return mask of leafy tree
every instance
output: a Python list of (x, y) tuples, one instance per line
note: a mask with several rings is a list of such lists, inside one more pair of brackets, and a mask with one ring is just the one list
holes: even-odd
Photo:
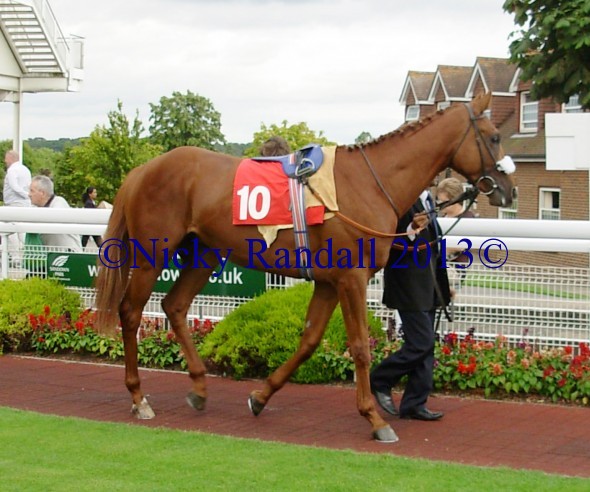
[(45, 148), (53, 150), (57, 152), (63, 152), (66, 146), (79, 145), (81, 139), (77, 138), (76, 139), (68, 138), (61, 138), (57, 140), (47, 140), (41, 137), (36, 137), (31, 139), (27, 139), (24, 143), (30, 145), (30, 147), (34, 149), (38, 149)]
[(123, 180), (130, 170), (152, 158), (162, 152), (162, 148), (149, 142), (141, 136), (143, 127), (137, 113), (132, 123), (128, 119), (122, 111), (123, 105), (118, 101), (117, 110), (108, 113), (109, 124), (105, 126), (97, 126), (88, 138), (82, 139), (80, 146), (66, 147), (63, 158), (58, 162), (56, 173), (56, 188), (59, 194), (65, 197), (71, 204), (81, 203), (81, 196), (87, 186), (93, 186), (97, 188), (99, 193), (99, 200), (112, 201)]
[(162, 97), (158, 104), (150, 103), (151, 114), (149, 119), (152, 123), (149, 129), (152, 141), (156, 144), (160, 145), (167, 151), (177, 147), (187, 145), (196, 146), (213, 150), (215, 145), (225, 143), (225, 138), (221, 131), (220, 113), (216, 111), (211, 101), (206, 98), (188, 91), (186, 95), (176, 91), (169, 97)]
[(364, 131), (355, 139), (355, 144), (361, 144), (366, 143), (374, 139), (373, 138), (371, 134), (371, 133)]
[(306, 145), (311, 143), (315, 143), (323, 145), (335, 145), (323, 135), (323, 131), (315, 132), (308, 127), (306, 123), (302, 122), (297, 124), (289, 125), (287, 121), (283, 120), (280, 126), (273, 124), (267, 126), (262, 122), (260, 130), (254, 134), (253, 141), (251, 145), (245, 150), (244, 155), (251, 157), (258, 155), (261, 145), (272, 136), (281, 136), (286, 140), (293, 151)]
[(514, 14), (515, 22), (521, 29), (512, 33), (513, 40), (510, 45), (511, 61), (522, 69), (522, 79), (526, 81), (532, 80), (531, 96), (536, 99), (550, 97), (559, 102), (567, 102), (570, 96), (578, 94), (581, 105), (585, 108), (590, 108), (590, 0), (505, 0), (503, 8), (506, 12)]
[(223, 153), (234, 156), (240, 157), (244, 155), (244, 151), (250, 144), (238, 143), (232, 143), (230, 142), (225, 144), (218, 144), (214, 146), (214, 150), (218, 152)]

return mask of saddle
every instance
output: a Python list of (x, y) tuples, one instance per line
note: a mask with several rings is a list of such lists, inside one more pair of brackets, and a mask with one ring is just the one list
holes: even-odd
[(316, 144), (309, 144), (291, 154), (282, 156), (252, 157), (251, 160), (258, 162), (281, 162), (284, 173), (290, 178), (297, 179), (301, 181), (305, 181), (319, 170), (323, 162), (323, 151), (320, 145)]

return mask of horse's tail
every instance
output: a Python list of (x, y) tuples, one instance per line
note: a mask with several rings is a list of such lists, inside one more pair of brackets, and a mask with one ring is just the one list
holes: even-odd
[(125, 194), (123, 186), (117, 194), (101, 248), (98, 267), (98, 274), (96, 282), (96, 307), (97, 311), (95, 327), (100, 334), (114, 334), (119, 320), (119, 307), (128, 284), (129, 274), (129, 263), (126, 259), (129, 235), (125, 213)]

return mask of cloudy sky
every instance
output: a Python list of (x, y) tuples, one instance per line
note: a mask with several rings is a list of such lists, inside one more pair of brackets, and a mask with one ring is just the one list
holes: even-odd
[[(125, 112), (132, 117), (137, 109), (145, 127), (149, 126), (149, 103), (157, 103), (161, 97), (189, 90), (209, 99), (221, 114), (222, 130), (229, 142), (249, 142), (261, 124), (306, 122), (310, 128), (341, 144), (350, 143), (364, 130), (375, 137), (393, 130), (404, 121), (399, 99), (408, 70), (435, 71), (438, 64), (472, 66), (477, 56), (508, 57), (509, 33), (514, 30), (513, 18), (502, 10), (503, 0), (104, 0), (98, 2), (82, 2), (78, 0), (48, 0), (64, 33), (85, 37), (85, 81), (79, 93), (26, 94), (24, 102), (23, 137), (57, 138), (86, 136), (99, 124), (106, 124), (107, 114), (121, 99)], [(0, 138), (11, 138), (12, 104), (0, 104)]]

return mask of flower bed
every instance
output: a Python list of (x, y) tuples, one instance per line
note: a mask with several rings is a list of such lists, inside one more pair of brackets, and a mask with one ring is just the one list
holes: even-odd
[(471, 331), (463, 340), (459, 340), (456, 334), (450, 333), (445, 336), (442, 343), (436, 347), (436, 361), (434, 373), (435, 388), (439, 390), (466, 390), (481, 389), (486, 397), (495, 394), (536, 394), (554, 401), (570, 401), (588, 405), (590, 396), (590, 349), (588, 344), (580, 343), (578, 347), (568, 347), (536, 350), (524, 340), (512, 348), (505, 337), (499, 335), (494, 342), (486, 342), (476, 341)]
[[(536, 349), (524, 340), (516, 346), (510, 346), (504, 337), (498, 336), (494, 342), (477, 341), (472, 331), (461, 341), (455, 333), (448, 333), (435, 348), (434, 390), (456, 392), (474, 391), (483, 392), (485, 397), (513, 395), (537, 395), (554, 402), (569, 402), (589, 406), (590, 392), (590, 349), (588, 344), (582, 343), (575, 347)], [(76, 354), (97, 356), (110, 360), (118, 361), (123, 359), (123, 346), (120, 330), (115, 338), (101, 336), (94, 331), (94, 313), (85, 310), (77, 319), (52, 314), (46, 305), (43, 315), (29, 315), (32, 332), (30, 346), (37, 354)], [(138, 332), (138, 356), (140, 365), (148, 367), (186, 369), (186, 363), (174, 334), (163, 326), (161, 320), (144, 318)], [(347, 349), (324, 342), (318, 349), (319, 356), (326, 367), (341, 380), (353, 380), (354, 364)], [(216, 323), (209, 320), (195, 320), (189, 329), (197, 351), (209, 333), (215, 329)], [(373, 363), (376, 364), (401, 344), (401, 340), (390, 342), (370, 338), (370, 344)], [(208, 363), (209, 370), (216, 369)]]

